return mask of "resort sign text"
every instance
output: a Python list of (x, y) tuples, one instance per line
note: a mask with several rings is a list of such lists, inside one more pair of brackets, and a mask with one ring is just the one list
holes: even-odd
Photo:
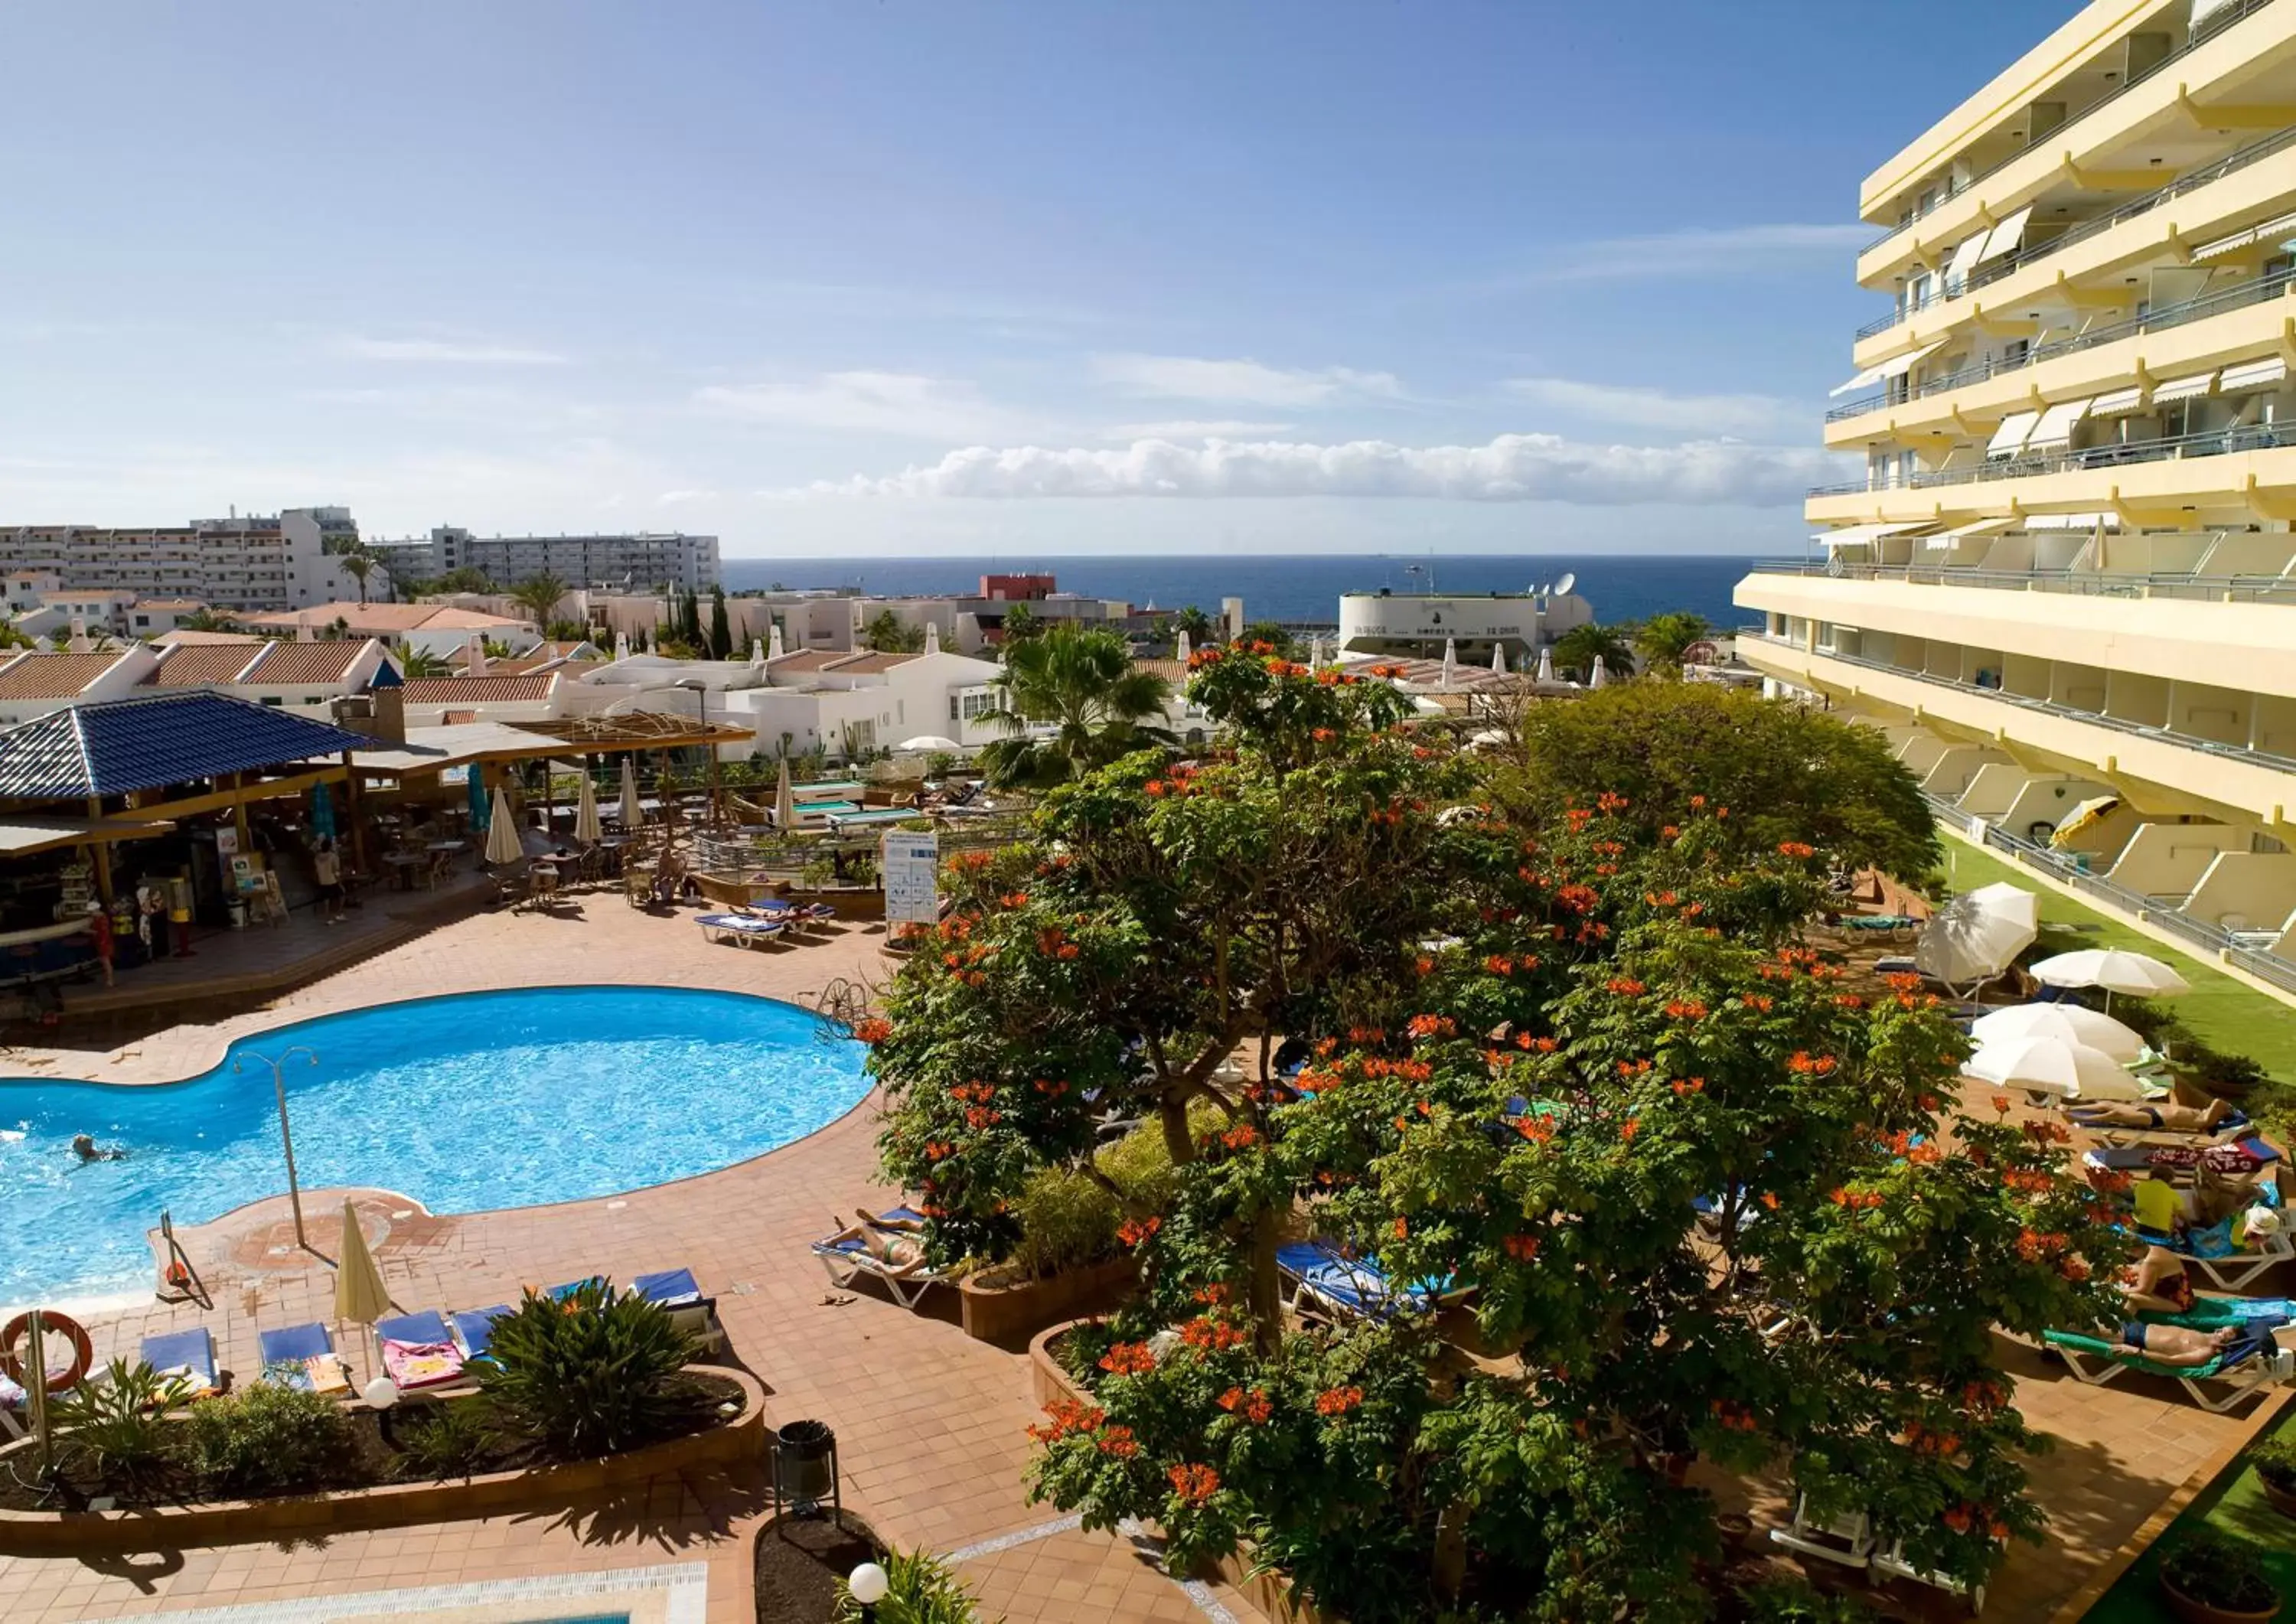
[(935, 924), (939, 917), (937, 888), (939, 853), (937, 834), (930, 832), (922, 833), (888, 833), (882, 839), (881, 869), (885, 902), (885, 917), (889, 926), (905, 923)]

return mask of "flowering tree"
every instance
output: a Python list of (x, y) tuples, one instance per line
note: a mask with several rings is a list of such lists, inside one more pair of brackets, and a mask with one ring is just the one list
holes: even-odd
[[(1713, 1501), (1682, 1480), (1687, 1460), (1787, 1471), (1817, 1514), (1861, 1508), (1923, 1569), (1979, 1578), (2005, 1538), (2037, 1531), (2019, 1457), (2039, 1444), (2011, 1405), (1994, 1334), (2098, 1319), (2124, 1248), (2091, 1192), (2065, 1177), (2055, 1137), (1961, 1108), (1953, 1087), (1963, 1040), (1915, 982), (1857, 992), (1791, 933), (1821, 898), (1829, 851), (1798, 836), (1756, 846), (1741, 815), (1694, 791), (1658, 807), (1605, 791), (1534, 822), (1477, 784), (1461, 762), (1391, 731), (1340, 685), (1259, 657), (1201, 673), (1194, 691), (1228, 709), (1237, 755), (1190, 773), (1130, 760), (1054, 798), (1036, 849), (984, 862), (939, 941), (900, 978), (876, 1057), (895, 1094), (887, 1162), (935, 1202), (945, 1245), (980, 1245), (1022, 1172), (1089, 1144), (1085, 1085), (1154, 1105), (1178, 1164), (1165, 1204), (1126, 1225), (1144, 1268), (1139, 1300), (1070, 1346), (1091, 1400), (1057, 1407), (1038, 1431), (1037, 1492), (1102, 1527), (1132, 1515), (1160, 1521), (1182, 1562), (1250, 1540), (1310, 1595), (1357, 1619), (1703, 1617), (1694, 1564), (1717, 1551)], [(1314, 1234), (1384, 1275), (1400, 1312), (1278, 1318), (1267, 1282), (1276, 1230)], [(1244, 1037), (1310, 1039), (1297, 1091), (1217, 1087), (1212, 1067)], [(1216, 1101), (1221, 1125), (1191, 1142), (1184, 1109), (1197, 1092)]]

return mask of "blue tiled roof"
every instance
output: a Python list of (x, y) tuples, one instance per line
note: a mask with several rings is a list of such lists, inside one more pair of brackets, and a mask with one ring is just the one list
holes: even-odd
[(362, 735), (222, 693), (193, 691), (70, 707), (0, 732), (0, 799), (37, 800), (120, 794), (330, 756), (373, 742)]

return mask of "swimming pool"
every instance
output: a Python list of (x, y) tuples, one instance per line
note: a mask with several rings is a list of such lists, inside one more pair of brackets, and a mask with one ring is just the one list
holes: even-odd
[[(456, 995), (327, 1016), (242, 1040), (216, 1069), (186, 1082), (146, 1087), (36, 1079), (0, 1079), (0, 1305), (148, 1289), (154, 1271), (145, 1234), (166, 1208), (182, 1226), (286, 1190), (271, 1070), (251, 1058), (304, 1045), (319, 1057), (315, 1066), (297, 1056), (284, 1070), (298, 1169), (303, 1188), (365, 1185), (405, 1193), (440, 1214), (527, 1206), (611, 1194), (725, 1167), (800, 1138), (837, 1119), (866, 1094), (863, 1046), (797, 1006), (741, 995), (676, 988), (579, 987)], [(124, 1160), (80, 1164), (69, 1146), (78, 1132), (127, 1150)]]

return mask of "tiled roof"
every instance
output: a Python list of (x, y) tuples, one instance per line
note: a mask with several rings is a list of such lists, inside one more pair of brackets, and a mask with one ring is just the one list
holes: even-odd
[(215, 632), (178, 628), (160, 632), (150, 640), (160, 646), (248, 645), (259, 644), (269, 640), (255, 634)]
[(242, 681), (260, 685), (319, 685), (346, 682), (352, 667), (369, 652), (370, 639), (300, 643), (275, 642)]
[(491, 630), (520, 627), (527, 623), (516, 619), (436, 604), (357, 603), (354, 602), (333, 602), (300, 610), (249, 616), (250, 625), (290, 629), (303, 626), (321, 630), (340, 621), (359, 635), (402, 634), (412, 630)]
[(146, 598), (136, 600), (132, 607), (137, 610), (167, 611), (198, 611), (207, 607), (202, 601), (181, 598)]
[(87, 654), (26, 652), (0, 669), (0, 700), (66, 699), (76, 697), (119, 661), (118, 653)]
[(850, 651), (827, 650), (800, 650), (769, 661), (769, 669), (775, 674), (817, 671), (852, 657)]
[(242, 771), (299, 762), (372, 743), (363, 736), (269, 707), (206, 691), (189, 691), (72, 706), (0, 732), (0, 797), (28, 800), (73, 799), (160, 788)]
[(161, 688), (180, 688), (232, 682), (264, 652), (243, 643), (218, 644), (194, 644), (172, 646), (164, 656), (157, 670), (147, 679), (147, 685)]
[(549, 697), (554, 676), (529, 676), (428, 678), (406, 681), (402, 687), (406, 705), (452, 705), (540, 701)]
[(1177, 660), (1136, 660), (1133, 663), (1133, 669), (1160, 677), (1177, 689), (1185, 685), (1188, 679), (1189, 674), (1184, 662)]
[(922, 657), (918, 654), (868, 652), (835, 663), (831, 668), (840, 674), (879, 674), (888, 671)]

